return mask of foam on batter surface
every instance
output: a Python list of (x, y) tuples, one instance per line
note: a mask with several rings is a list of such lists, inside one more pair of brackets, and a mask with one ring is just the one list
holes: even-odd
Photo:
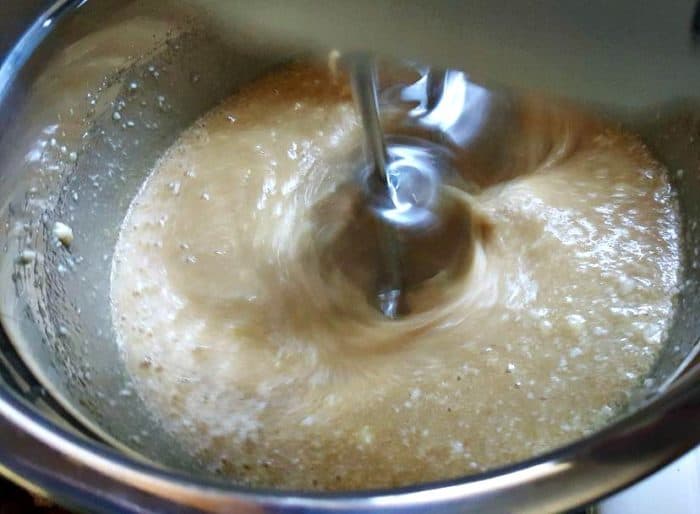
[[(523, 166), (498, 182), (483, 176), (481, 191), (469, 197), (470, 207), (490, 228), (475, 241), (466, 273), (455, 280), (450, 295), (397, 322), (382, 318), (348, 274), (328, 266), (318, 242), (327, 240), (318, 207), (348, 176), (342, 164), (361, 143), (358, 120), (346, 88), (335, 84), (322, 69), (297, 64), (260, 79), (203, 117), (176, 142), (155, 167), (124, 220), (113, 263), (112, 294), (115, 330), (137, 391), (198, 464), (243, 484), (285, 488), (334, 490), (402, 485), (463, 475), (529, 457), (588, 434), (611, 418), (649, 371), (661, 347), (672, 312), (679, 267), (678, 215), (665, 172), (635, 138), (563, 108), (541, 117), (523, 108), (521, 124), (542, 136), (537, 143), (522, 143)], [(352, 262), (363, 263), (361, 236), (352, 246)]]

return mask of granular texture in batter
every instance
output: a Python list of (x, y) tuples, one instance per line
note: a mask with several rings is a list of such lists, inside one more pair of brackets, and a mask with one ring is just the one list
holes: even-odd
[(535, 134), (530, 141), (512, 143), (522, 154), (522, 169), (499, 181), (474, 177), (484, 187), (463, 197), (469, 213), (489, 230), (475, 230), (467, 267), (450, 282), (450, 294), (438, 298), (414, 293), (422, 309), (399, 321), (384, 319), (347, 269), (372, 267), (361, 231), (345, 230), (349, 219), (336, 214), (352, 207), (337, 190), (348, 180), (348, 160), (360, 143), (359, 123), (346, 89), (335, 84), (322, 69), (296, 64), (263, 78), (211, 111), (184, 134), (159, 161), (125, 218), (113, 262), (112, 293), (115, 329), (138, 393), (160, 418), (165, 429), (179, 437), (193, 461), (246, 485), (327, 490), (392, 486), (463, 475), (528, 457), (581, 437), (611, 418), (649, 371), (664, 341), (679, 270), (678, 221), (672, 193), (663, 169), (636, 139), (565, 108), (553, 108), (541, 117), (524, 105), (520, 118), (523, 134)]

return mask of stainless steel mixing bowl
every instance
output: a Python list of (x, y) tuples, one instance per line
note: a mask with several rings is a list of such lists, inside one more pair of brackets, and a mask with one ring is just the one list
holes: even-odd
[[(578, 442), (518, 464), (464, 478), (397, 489), (333, 494), (245, 489), (209, 476), (186, 459), (133, 391), (113, 340), (109, 302), (110, 264), (118, 229), (130, 201), (159, 154), (172, 143), (180, 131), (238, 87), (291, 55), (284, 47), (270, 44), (244, 23), (224, 34), (201, 10), (184, 1), (132, 0), (59, 0), (41, 12), (42, 2), (0, 7), (0, 27), (7, 49), (0, 73), (0, 309), (4, 331), (0, 345), (0, 472), (9, 478), (68, 505), (97, 511), (326, 512), (553, 512), (588, 503), (645, 476), (700, 442), (700, 366), (696, 359), (700, 329), (700, 110), (691, 98), (632, 110), (608, 108), (605, 113), (641, 135), (657, 158), (668, 167), (681, 206), (685, 270), (676, 313), (664, 352), (624, 412), (608, 427)], [(69, 250), (55, 243), (50, 234), (54, 220), (69, 221), (77, 237)], [(20, 38), (18, 27), (29, 27)]]

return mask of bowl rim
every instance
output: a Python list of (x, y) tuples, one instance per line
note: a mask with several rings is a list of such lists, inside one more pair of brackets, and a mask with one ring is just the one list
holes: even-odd
[(161, 508), (167, 505), (187, 506), (201, 511), (269, 512), (423, 512), (428, 508), (444, 512), (554, 512), (573, 508), (604, 497), (653, 472), (694, 447), (700, 436), (700, 366), (695, 365), (665, 392), (634, 413), (588, 437), (534, 458), (476, 475), (391, 489), (322, 493), (315, 492), (253, 489), (196, 477), (128, 457), (112, 448), (71, 431), (46, 418), (4, 384), (0, 385), (0, 473), (34, 491), (75, 505), (96, 507), (100, 511), (142, 512), (143, 504), (155, 502)]

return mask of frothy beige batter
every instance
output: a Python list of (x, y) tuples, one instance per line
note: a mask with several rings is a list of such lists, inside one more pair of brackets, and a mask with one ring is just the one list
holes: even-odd
[[(484, 188), (464, 200), (486, 230), (476, 231), (465, 273), (453, 279), (449, 295), (421, 300), (421, 310), (397, 322), (383, 319), (345, 267), (365, 268), (371, 262), (362, 250), (371, 246), (357, 230), (345, 231), (338, 213), (353, 210), (335, 190), (348, 179), (347, 159), (360, 143), (359, 124), (346, 90), (316, 68), (297, 65), (263, 78), (200, 119), (161, 159), (125, 219), (113, 264), (112, 297), (116, 331), (139, 395), (159, 416), (165, 429), (179, 437), (194, 461), (241, 483), (287, 488), (344, 489), (400, 485), (461, 475), (525, 458), (582, 436), (612, 417), (649, 370), (661, 346), (671, 313), (679, 266), (677, 214), (664, 171), (635, 139), (562, 108), (542, 117), (524, 107), (520, 122), (540, 138), (521, 143), (522, 167), (507, 180), (473, 177)], [(337, 267), (329, 257), (348, 247)]]

